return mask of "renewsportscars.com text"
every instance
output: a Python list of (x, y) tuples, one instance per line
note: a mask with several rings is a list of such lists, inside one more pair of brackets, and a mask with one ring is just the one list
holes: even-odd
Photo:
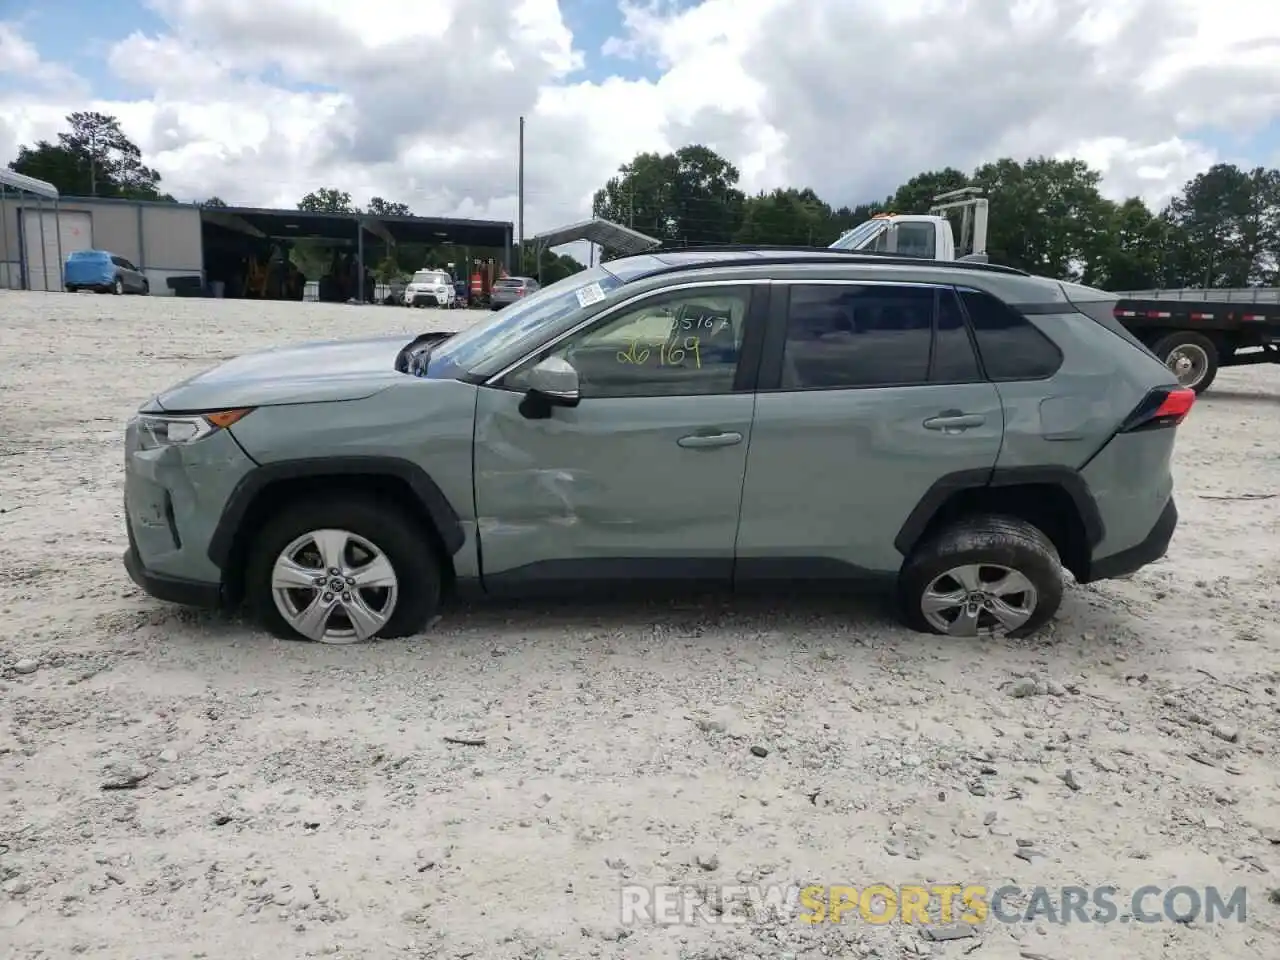
[(860, 922), (883, 925), (897, 920), (905, 924), (998, 923), (1129, 923), (1246, 922), (1247, 892), (1245, 887), (1142, 886), (1126, 894), (1116, 886), (1005, 887), (993, 888), (977, 885), (941, 885), (797, 886), (740, 884), (696, 890), (678, 885), (631, 885), (621, 888), (621, 923), (626, 924), (688, 925), (744, 923), (769, 918), (814, 924)]

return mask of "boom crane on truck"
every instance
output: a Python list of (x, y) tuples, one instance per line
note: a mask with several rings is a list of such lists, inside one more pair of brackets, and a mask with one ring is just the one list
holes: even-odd
[[(1165, 363), (1183, 386), (1202, 394), (1211, 385), (1221, 367), (1265, 363), (1280, 363), (1280, 288), (1186, 289), (1115, 292), (1114, 319)], [(881, 213), (843, 234), (829, 248), (938, 260), (987, 262), (988, 203), (980, 188), (968, 187), (937, 196), (927, 215)], [(961, 213), (960, 236), (956, 238), (948, 213)]]

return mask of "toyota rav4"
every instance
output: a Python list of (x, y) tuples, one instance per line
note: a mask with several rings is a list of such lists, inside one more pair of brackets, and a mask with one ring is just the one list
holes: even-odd
[(690, 252), (657, 252), (613, 260), (550, 285), (461, 332), (303, 344), (235, 358), (153, 397), (127, 426), (125, 477), (128, 573), (152, 596), (184, 604), (247, 604), (278, 634), (334, 644), (420, 633), (449, 594), (468, 586), (484, 593), (647, 581), (744, 588), (765, 581), (848, 585), (881, 579), (895, 591), (904, 623), (920, 631), (961, 636), (1031, 633), (1054, 618), (1069, 574), (1079, 583), (1126, 575), (1164, 556), (1177, 522), (1170, 463), (1177, 428), (1195, 396), (1111, 317), (1115, 298), (1105, 292), (987, 264), (932, 262), (836, 251), (711, 248)]

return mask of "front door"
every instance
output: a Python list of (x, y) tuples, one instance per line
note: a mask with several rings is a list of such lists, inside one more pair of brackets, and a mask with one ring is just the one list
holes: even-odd
[[(754, 371), (741, 361), (749, 337), (760, 338), (762, 295), (753, 284), (725, 283), (662, 293), (614, 310), (529, 359), (497, 384), (479, 390), (475, 430), (475, 488), (482, 572), (487, 588), (511, 581), (572, 580), (604, 578), (730, 581), (743, 480), (752, 431)], [(526, 371), (548, 356), (562, 357), (578, 370), (581, 400), (577, 407), (556, 407), (546, 419), (527, 419), (521, 412)]]
[(747, 471), (736, 575), (744, 580), (759, 576), (790, 578), (895, 573), (903, 560), (893, 542), (910, 514), (935, 482), (947, 474), (993, 470), (1000, 450), (1004, 424), (1001, 399), (994, 385), (983, 378), (953, 290), (947, 286), (847, 283), (776, 285)]

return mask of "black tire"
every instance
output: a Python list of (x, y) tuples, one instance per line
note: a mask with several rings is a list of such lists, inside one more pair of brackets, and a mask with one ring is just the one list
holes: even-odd
[(149, 281), (144, 280), (142, 286), (141, 295), (145, 296), (149, 296), (150, 290), (149, 285)]
[(1198, 395), (1207, 390), (1214, 380), (1219, 369), (1220, 355), (1217, 347), (1211, 339), (1198, 333), (1187, 331), (1179, 331), (1165, 336), (1157, 341), (1152, 350), (1162, 363), (1168, 365), (1170, 357), (1179, 347), (1187, 347), (1197, 349), (1203, 353), (1206, 364), (1205, 371), (1197, 382), (1183, 385), (1189, 387)]
[(245, 594), (247, 603), (264, 627), (283, 639), (306, 640), (288, 624), (274, 603), (270, 574), (278, 556), (292, 541), (310, 531), (328, 528), (343, 529), (364, 538), (383, 552), (392, 565), (400, 585), (396, 605), (388, 622), (374, 636), (382, 640), (420, 633), (439, 608), (442, 589), (441, 566), (421, 525), (403, 511), (384, 502), (335, 495), (307, 500), (291, 505), (269, 519), (251, 546), (245, 571)]
[[(1007, 631), (985, 629), (981, 634), (994, 632), (1013, 637), (1025, 636), (1036, 632), (1054, 617), (1062, 600), (1064, 584), (1061, 562), (1055, 547), (1042, 531), (1028, 522), (1010, 516), (984, 515), (961, 520), (917, 547), (900, 571), (897, 591), (900, 616), (906, 626), (921, 633), (946, 634), (927, 619), (922, 608), (923, 597), (932, 583), (951, 569), (967, 565), (993, 565), (1017, 571), (1030, 581), (1037, 595), (1031, 615), (1020, 627)], [(985, 615), (982, 624), (994, 623), (990, 615)]]

